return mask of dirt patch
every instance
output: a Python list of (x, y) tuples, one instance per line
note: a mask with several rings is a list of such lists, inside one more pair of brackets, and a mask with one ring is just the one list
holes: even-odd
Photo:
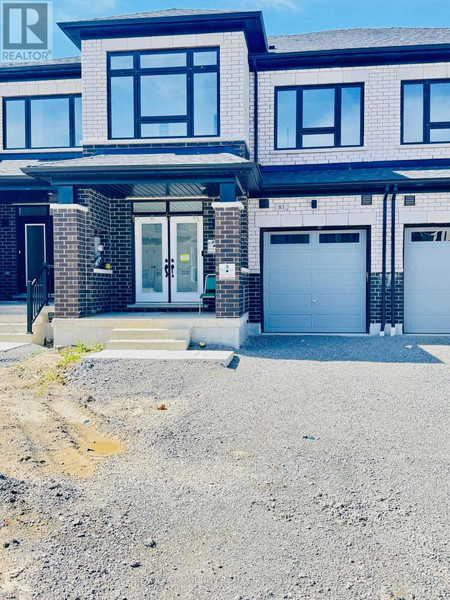
[(12, 477), (31, 479), (47, 475), (66, 475), (74, 477), (90, 477), (98, 465), (105, 457), (121, 453), (124, 449), (123, 443), (108, 432), (108, 424), (104, 416), (96, 414), (89, 407), (87, 394), (73, 390), (64, 383), (64, 373), (71, 366), (61, 366), (61, 355), (56, 351), (50, 351), (30, 358), (23, 363), (3, 369), (0, 387), (0, 472)]

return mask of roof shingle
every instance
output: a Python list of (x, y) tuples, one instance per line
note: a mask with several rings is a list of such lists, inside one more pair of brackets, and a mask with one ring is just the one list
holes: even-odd
[(291, 35), (273, 36), (268, 36), (268, 45), (276, 47), (270, 48), (270, 52), (280, 53), (293, 52), (303, 52), (368, 48), (399, 47), (421, 45), (433, 45), (450, 44), (450, 28), (414, 28), (393, 27), (389, 28), (361, 28), (321, 31)]

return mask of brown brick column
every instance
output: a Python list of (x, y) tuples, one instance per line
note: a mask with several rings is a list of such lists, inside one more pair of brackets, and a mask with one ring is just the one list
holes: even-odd
[[(248, 277), (242, 269), (247, 266), (246, 250), (247, 246), (247, 209), (242, 201), (234, 202), (214, 202), (212, 205), (215, 211), (216, 270), (216, 317), (221, 318), (237, 318), (246, 313)], [(235, 279), (221, 279), (220, 265), (234, 265)]]
[(87, 305), (87, 266), (86, 235), (88, 208), (77, 204), (51, 204), (53, 219), (54, 241), (55, 291), (55, 316), (65, 318), (78, 318), (86, 315)]

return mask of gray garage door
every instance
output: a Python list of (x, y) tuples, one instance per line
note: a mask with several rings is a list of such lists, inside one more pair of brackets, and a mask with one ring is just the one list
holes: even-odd
[(264, 329), (268, 332), (353, 332), (357, 333), (366, 331), (366, 231), (362, 230), (346, 231), (290, 231), (268, 232), (264, 233)]
[(404, 266), (405, 286), (405, 333), (450, 333), (450, 227), (425, 227), (405, 230), (405, 262)]

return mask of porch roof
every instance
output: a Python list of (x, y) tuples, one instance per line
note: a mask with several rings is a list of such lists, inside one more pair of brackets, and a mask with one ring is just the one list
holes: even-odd
[(30, 189), (50, 189), (50, 186), (41, 181), (35, 179), (26, 174), (22, 169), (22, 168), (34, 165), (40, 162), (37, 160), (0, 160), (0, 190), (19, 189), (25, 190)]
[[(122, 193), (141, 195), (160, 195), (159, 186), (177, 184), (194, 186), (192, 195), (198, 195), (200, 187), (206, 187), (210, 184), (216, 185), (222, 182), (236, 181), (238, 185), (247, 190), (256, 190), (259, 186), (259, 166), (250, 161), (234, 154), (225, 152), (194, 154), (186, 154), (181, 153), (127, 153), (101, 154), (75, 159), (43, 162), (22, 168), (24, 173), (55, 185), (85, 185), (108, 186), (122, 189)], [(154, 193), (148, 191), (148, 186), (157, 186)], [(180, 191), (177, 195), (186, 195), (186, 191)], [(134, 188), (146, 188), (140, 191)]]
[(266, 195), (271, 193), (284, 194), (289, 193), (322, 195), (347, 192), (351, 193), (382, 192), (386, 185), (396, 185), (399, 191), (450, 191), (450, 160), (443, 159), (431, 161), (418, 161), (414, 160), (402, 162), (347, 163), (330, 165), (321, 164), (313, 166), (261, 167), (262, 193)]

